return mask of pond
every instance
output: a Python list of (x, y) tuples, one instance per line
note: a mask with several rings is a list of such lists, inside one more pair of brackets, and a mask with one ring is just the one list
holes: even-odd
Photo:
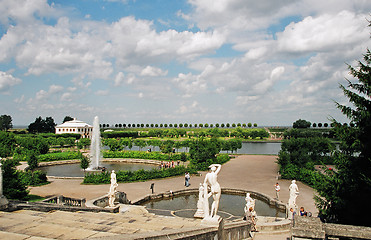
[[(242, 148), (237, 150), (237, 153), (242, 154), (263, 154), (278, 155), (278, 154), (281, 149), (281, 142), (242, 142)], [(134, 146), (130, 149), (126, 147), (124, 148), (125, 150), (146, 151), (150, 148), (151, 148), (152, 151), (160, 151), (159, 147), (147, 147), (141, 148)], [(189, 150), (190, 149), (181, 148), (176, 151), (179, 152), (184, 152)], [(109, 149), (105, 145), (104, 149)], [(222, 153), (226, 153), (226, 151), (222, 151)]]
[[(39, 167), (38, 169), (43, 171), (47, 173), (48, 176), (65, 177), (83, 177), (84, 173), (82, 169), (81, 168), (79, 163), (75, 163), (77, 164), (68, 164), (58, 165)], [(146, 170), (150, 170), (158, 167), (156, 165), (148, 164), (133, 163), (129, 163), (113, 162), (115, 163), (107, 162), (101, 162), (101, 166), (106, 168), (107, 171), (115, 170), (116, 171), (122, 170), (131, 171), (136, 171), (142, 169)]]
[[(198, 193), (194, 193), (196, 194), (176, 196), (173, 198), (168, 199), (152, 200), (143, 204), (147, 209), (160, 210), (168, 210), (175, 211), (175, 215), (182, 217), (188, 217), (192, 218), (197, 209)], [(222, 194), (220, 201), (218, 215), (225, 217), (230, 217), (231, 215), (237, 217), (242, 217), (244, 214), (244, 208), (246, 203), (245, 196), (229, 194)], [(277, 208), (268, 204), (262, 200), (256, 199), (255, 206), (255, 210), (258, 216), (285, 217), (285, 213), (281, 211)], [(209, 198), (210, 205), (212, 202), (212, 198)]]

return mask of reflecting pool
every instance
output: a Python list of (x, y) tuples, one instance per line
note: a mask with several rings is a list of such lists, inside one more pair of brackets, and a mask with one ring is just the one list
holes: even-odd
[[(198, 193), (194, 193), (196, 194), (175, 196), (174, 198), (170, 198), (157, 200), (152, 200), (143, 204), (147, 209), (168, 210), (175, 211), (175, 215), (183, 217), (193, 217), (193, 216), (197, 209)], [(236, 217), (242, 217), (244, 214), (244, 208), (246, 203), (245, 196), (229, 194), (222, 194), (220, 201), (218, 215), (225, 217), (232, 215)], [(285, 213), (281, 211), (277, 208), (268, 204), (262, 200), (256, 199), (255, 206), (255, 210), (258, 216), (282, 217), (283, 218), (285, 217)], [(212, 197), (208, 198), (211, 205), (212, 200)]]

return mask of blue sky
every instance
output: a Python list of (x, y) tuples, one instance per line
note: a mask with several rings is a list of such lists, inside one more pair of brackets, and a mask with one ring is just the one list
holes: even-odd
[(335, 106), (334, 101), (348, 104), (337, 84), (345, 84), (345, 78), (350, 78), (345, 62), (354, 65), (370, 45), (370, 30), (367, 26), (371, 7), (371, 2), (364, 0), (330, 0), (325, 2), (317, 0), (278, 1), (226, 0), (128, 0), (92, 1), (0, 0), (0, 110), (0, 114), (12, 115), (13, 125), (27, 125), (39, 117), (52, 116), (58, 125), (68, 115), (92, 124), (94, 116), (99, 116), (102, 123), (250, 123), (284, 126), (290, 125), (299, 118), (318, 123), (329, 122), (328, 118), (333, 117), (341, 121), (347, 121)]

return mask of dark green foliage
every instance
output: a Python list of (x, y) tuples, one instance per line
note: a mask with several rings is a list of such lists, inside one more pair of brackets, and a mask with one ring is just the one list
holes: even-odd
[(44, 185), (48, 183), (46, 173), (39, 170), (35, 170), (37, 171), (21, 171), (19, 172), (21, 181), (22, 183), (23, 184), (27, 186), (37, 186)]
[(351, 120), (350, 126), (334, 121), (335, 131), (336, 137), (341, 141), (340, 148), (334, 156), (336, 167), (336, 171), (328, 175), (327, 180), (316, 188), (319, 194), (317, 198), (317, 205), (324, 220), (331, 222), (335, 222), (345, 224), (371, 226), (371, 219), (365, 216), (362, 207), (367, 208), (371, 198), (371, 127), (371, 102), (370, 98), (371, 94), (371, 54), (368, 49), (364, 57), (364, 63), (360, 61), (357, 68), (349, 66), (350, 74), (359, 81), (349, 82), (347, 86), (339, 85), (345, 96), (349, 99), (350, 105), (343, 105), (336, 103), (337, 107)]
[[(182, 175), (188, 172), (194, 174), (198, 172), (194, 169), (190, 168), (186, 168), (183, 166), (178, 166), (174, 168), (160, 169), (145, 170), (131, 171), (118, 171), (116, 174), (117, 182), (124, 182), (145, 181), (151, 179), (163, 178)], [(98, 184), (106, 184), (110, 183), (110, 172), (103, 172), (101, 173), (95, 173), (86, 175), (84, 179), (83, 183)]]
[(36, 118), (35, 122), (34, 122), (29, 125), (27, 130), (32, 133), (55, 133), (55, 127), (56, 125), (52, 117), (46, 117), (45, 121), (40, 115), (38, 118)]
[(77, 147), (80, 149), (84, 148), (84, 149), (88, 147), (88, 145), (89, 147), (91, 143), (91, 139), (87, 138), (81, 138), (77, 143)]
[(103, 157), (106, 158), (129, 158), (144, 159), (161, 160), (165, 161), (174, 160), (174, 161), (181, 160), (181, 154), (173, 154), (171, 155), (158, 152), (154, 152), (134, 151), (106, 151), (104, 152), (103, 153)]
[(63, 120), (63, 123), (66, 123), (64, 122), (75, 120), (73, 118), (69, 116), (65, 116)]
[(23, 199), (28, 195), (27, 186), (21, 180), (21, 176), (20, 171), (16, 171), (16, 166), (18, 163), (17, 161), (10, 159), (6, 159), (8, 160), (3, 160), (1, 161), (2, 165), (3, 177), (3, 193), (7, 198), (12, 199)]
[(90, 161), (88, 157), (83, 155), (82, 154), (80, 162), (80, 166), (85, 172), (85, 168), (86, 169), (89, 167)]
[(11, 116), (7, 115), (1, 115), (0, 118), (0, 130), (4, 130), (7, 131), (9, 129), (13, 128), (12, 121), (12, 120)]
[(216, 159), (216, 155), (220, 152), (221, 149), (220, 142), (217, 141), (217, 139), (213, 138), (210, 140), (205, 140), (204, 138), (200, 138), (192, 141), (190, 145), (190, 149), (189, 152), (191, 160), (191, 165), (195, 166), (196, 168), (200, 170), (204, 170), (208, 169), (208, 166), (212, 164)]
[(112, 132), (102, 132), (101, 135), (104, 138), (136, 138), (139, 136), (137, 131), (114, 131)]
[(48, 141), (44, 138), (40, 137), (19, 137), (17, 136), (16, 140), (18, 145), (21, 147), (30, 151), (34, 151), (37, 154), (44, 154), (48, 152), (49, 150), (49, 145)]
[(31, 151), (30, 150), (26, 157), (28, 165), (28, 170), (32, 170), (31, 171), (37, 168), (38, 166), (38, 160), (36, 156), (35, 152)]
[(0, 157), (4, 158), (12, 155), (16, 147), (16, 140), (14, 134), (12, 133), (1, 131), (0, 132)]
[(312, 125), (311, 124), (310, 122), (305, 120), (300, 119), (296, 121), (293, 124), (293, 128), (308, 128)]

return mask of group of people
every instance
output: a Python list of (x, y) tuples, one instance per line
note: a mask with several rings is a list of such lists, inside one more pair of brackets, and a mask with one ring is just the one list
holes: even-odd
[(180, 163), (180, 161), (177, 161), (176, 165), (174, 161), (170, 161), (172, 162), (165, 162), (167, 163), (161, 162), (161, 163), (159, 167), (161, 168), (159, 169), (171, 168), (175, 168), (177, 164), (178, 167)]

